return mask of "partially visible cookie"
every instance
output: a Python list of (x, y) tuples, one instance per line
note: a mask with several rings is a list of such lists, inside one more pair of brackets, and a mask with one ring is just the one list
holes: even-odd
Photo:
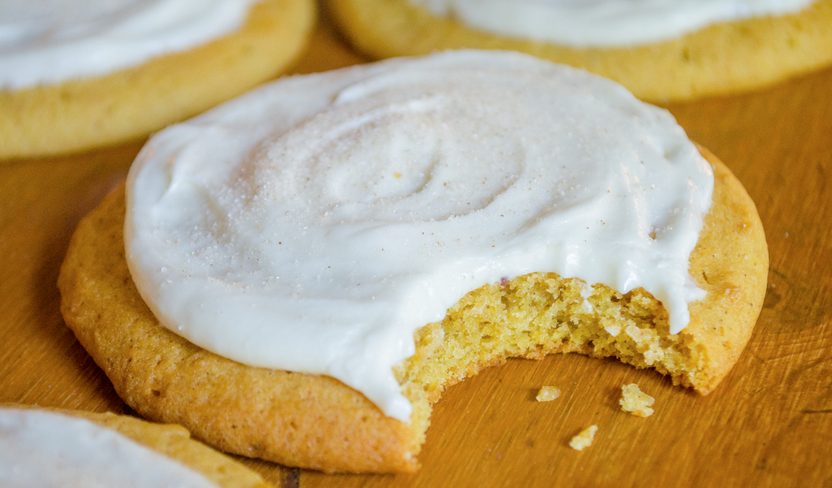
[(425, 325), (415, 333), (416, 353), (395, 371), (404, 394), (415, 409), (409, 424), (385, 416), (365, 396), (329, 377), (245, 366), (202, 349), (161, 326), (138, 294), (124, 259), (124, 188), (119, 186), (77, 228), (61, 270), (62, 313), (69, 327), (113, 383), (116, 391), (132, 408), (149, 419), (184, 424), (195, 436), (222, 450), (290, 465), (330, 471), (361, 472), (406, 472), (418, 469), (417, 455), (423, 444), (432, 406), (446, 387), (515, 355), (539, 359), (549, 352), (577, 352), (599, 357), (612, 356), (639, 367), (650, 367), (671, 376), (674, 383), (692, 387), (704, 395), (717, 386), (734, 365), (747, 342), (762, 305), (768, 266), (768, 255), (763, 229), (752, 200), (725, 166), (703, 149), (715, 169), (714, 201), (690, 260), (691, 276), (708, 297), (690, 305), (691, 323), (679, 335), (669, 335), (668, 315), (662, 304), (641, 288), (624, 295), (600, 284), (591, 289), (592, 313), (583, 305), (586, 286), (581, 280), (561, 278), (553, 273), (535, 273), (474, 290), (452, 307), (443, 321)]
[(468, 48), (516, 50), (556, 62), (579, 67), (619, 82), (641, 99), (657, 101), (693, 99), (711, 95), (727, 94), (758, 88), (832, 64), (832, 0), (818, 0), (808, 8), (796, 14), (754, 18), (716, 24), (672, 40), (630, 47), (602, 47), (580, 48), (498, 35), (470, 28), (454, 20), (435, 16), (408, 0), (330, 0), (328, 6), (347, 38), (360, 50), (376, 58), (423, 54), (438, 50)]
[[(150, 423), (133, 417), (108, 413), (103, 414), (71, 410), (44, 408), (18, 404), (0, 404), (0, 411), (25, 410), (40, 411), (68, 417), (85, 419), (116, 432), (174, 460), (201, 474), (206, 479), (221, 488), (267, 488), (271, 486), (258, 475), (229, 458), (198, 442), (191, 439), (188, 431), (179, 425), (163, 425)], [(44, 466), (45, 470), (56, 466)], [(15, 479), (2, 478), (9, 482)], [(153, 465), (146, 468), (153, 469)]]
[(177, 121), (190, 117), (239, 94), (281, 72), (298, 56), (305, 45), (315, 20), (315, 3), (311, 0), (265, 0), (253, 6), (243, 27), (231, 34), (193, 49), (157, 57), (136, 67), (117, 71), (107, 75), (17, 89), (0, 89), (0, 159), (54, 155), (93, 148), (141, 137)]

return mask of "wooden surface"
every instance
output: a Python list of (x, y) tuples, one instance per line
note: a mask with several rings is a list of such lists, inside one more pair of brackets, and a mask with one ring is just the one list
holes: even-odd
[[(420, 459), (424, 467), (416, 475), (331, 475), (287, 469), (265, 462), (246, 461), (278, 486), (324, 487), (463, 486), (797, 486), (832, 486), (832, 192), (832, 70), (826, 70), (756, 93), (668, 106), (692, 138), (712, 150), (739, 177), (758, 206), (767, 235), (771, 258), (768, 295), (753, 338), (730, 376), (707, 398), (673, 386), (657, 373), (636, 370), (611, 360), (595, 360), (575, 355), (552, 356), (542, 361), (516, 360), (484, 372), (450, 389), (436, 407)], [(104, 376), (62, 322), (56, 279), (68, 241), (77, 223), (126, 172), (142, 141), (96, 152), (58, 159), (0, 162), (0, 400), (95, 411), (129, 412)], [(319, 71), (362, 61), (325, 27), (316, 33), (310, 50), (295, 68), (299, 72)], [(622, 384), (635, 382), (656, 399), (656, 414), (643, 420), (620, 411), (617, 403)], [(599, 426), (594, 444), (581, 453), (568, 448), (569, 439), (591, 423)], [(537, 403), (533, 397), (543, 384), (561, 387), (562, 397), (550, 403)]]

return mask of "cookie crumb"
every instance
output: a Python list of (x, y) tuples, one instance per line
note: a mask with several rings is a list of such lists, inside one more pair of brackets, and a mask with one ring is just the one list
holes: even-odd
[(655, 399), (641, 391), (636, 383), (622, 386), (622, 397), (619, 402), (623, 411), (629, 412), (636, 416), (643, 417), (648, 417), (655, 412), (651, 407), (654, 403)]
[(561, 395), (561, 391), (559, 388), (551, 386), (543, 386), (536, 397), (537, 402), (546, 402), (551, 401), (557, 399)]
[(572, 438), (569, 444), (570, 447), (578, 451), (582, 451), (584, 448), (588, 447), (592, 444), (595, 434), (598, 429), (597, 425), (591, 425)]

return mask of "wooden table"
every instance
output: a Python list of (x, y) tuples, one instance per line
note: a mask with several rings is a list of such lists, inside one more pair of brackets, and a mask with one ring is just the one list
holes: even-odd
[[(245, 461), (278, 486), (324, 487), (451, 486), (710, 486), (719, 485), (832, 487), (832, 192), (832, 70), (827, 70), (756, 93), (668, 106), (692, 138), (712, 150), (739, 177), (758, 206), (766, 231), (771, 257), (768, 294), (753, 337), (732, 373), (715, 392), (705, 398), (671, 385), (667, 379), (652, 371), (639, 371), (612, 360), (595, 360), (575, 355), (556, 355), (542, 361), (516, 360), (484, 372), (450, 389), (437, 405), (420, 459), (424, 466), (417, 475), (327, 475), (256, 461)], [(0, 400), (67, 408), (130, 413), (105, 377), (62, 322), (56, 283), (59, 267), (76, 224), (126, 172), (143, 141), (72, 157), (0, 163)], [(315, 35), (310, 50), (294, 69), (298, 72), (318, 71), (364, 61), (345, 46), (325, 23)], [(617, 403), (622, 384), (636, 382), (656, 399), (656, 414), (646, 420), (621, 412)], [(591, 423), (600, 426), (592, 447), (576, 453), (566, 445), (572, 436)], [(564, 392), (560, 400), (538, 404), (533, 396), (542, 385), (558, 385)]]

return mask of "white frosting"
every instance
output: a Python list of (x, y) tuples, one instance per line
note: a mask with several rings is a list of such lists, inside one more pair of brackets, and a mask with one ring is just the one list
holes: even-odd
[(516, 53), (493, 51), (459, 51), (280, 80), (154, 136), (135, 161), (128, 178), (125, 234), (128, 265), (139, 291), (162, 324), (208, 350), (249, 365), (329, 375), (362, 392), (389, 416), (407, 421), (411, 410), (390, 369), (414, 353), (413, 333), (419, 327), (443, 318), (447, 309), (470, 290), (538, 270), (609, 285), (622, 292), (643, 286), (667, 306), (674, 334), (688, 324), (687, 301), (704, 296), (688, 275), (688, 258), (711, 202), (713, 171), (668, 112), (640, 102), (613, 81)]
[(7, 488), (39, 488), (54, 487), (77, 488), (146, 488), (207, 488), (216, 486), (199, 473), (116, 432), (84, 419), (66, 416), (55, 413), (35, 410), (0, 408), (0, 486)]
[(244, 23), (250, 6), (255, 0), (73, 0), (0, 0), (0, 89), (18, 89), (41, 84), (52, 84), (80, 78), (99, 76), (139, 65), (155, 57), (192, 48), (237, 30)]
[(811, 4), (814, 0), (409, 0), (413, 3), (425, 7), (435, 15), (452, 18), (473, 28), (507, 36), (552, 42), (564, 45), (580, 47), (597, 46), (625, 46), (651, 43), (674, 38), (716, 23), (761, 16), (780, 15), (798, 12)]

